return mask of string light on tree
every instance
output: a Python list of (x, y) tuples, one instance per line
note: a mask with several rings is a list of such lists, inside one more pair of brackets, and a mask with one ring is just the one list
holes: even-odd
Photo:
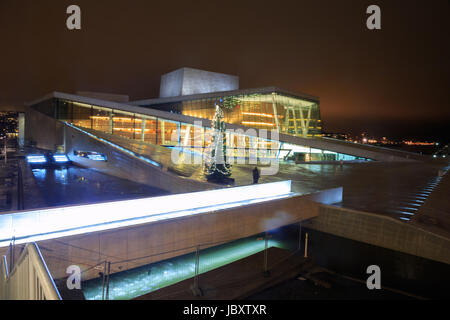
[(227, 151), (226, 130), (226, 125), (224, 121), (224, 114), (223, 109), (231, 110), (238, 105), (238, 100), (233, 97), (227, 97), (216, 100), (215, 105), (216, 109), (214, 117), (212, 121), (212, 126), (213, 134), (211, 146), (209, 152), (206, 153), (206, 158), (204, 164), (204, 173), (209, 182), (210, 181), (225, 183), (234, 183), (234, 179), (230, 178), (231, 174), (231, 164), (227, 163), (227, 159), (226, 155)]

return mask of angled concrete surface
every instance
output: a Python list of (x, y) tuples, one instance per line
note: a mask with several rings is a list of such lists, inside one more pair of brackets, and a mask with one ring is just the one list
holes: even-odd
[[(200, 214), (128, 227), (37, 242), (51, 273), (55, 279), (65, 277), (66, 268), (71, 264), (79, 265), (83, 271), (83, 280), (98, 277), (98, 271), (93, 267), (105, 260), (115, 263), (112, 268), (112, 273), (122, 271), (195, 251), (196, 245), (201, 245), (201, 249), (253, 235), (317, 216), (319, 204), (309, 199), (319, 199), (315, 196), (297, 196), (292, 197)], [(7, 248), (2, 248), (3, 255)]]
[[(121, 178), (128, 179), (144, 184), (153, 186), (174, 193), (180, 193), (214, 189), (222, 186), (207, 183), (206, 181), (201, 181), (190, 179), (169, 171), (167, 167), (161, 166), (156, 166), (141, 159), (93, 138), (80, 131), (65, 125), (64, 130), (64, 143), (66, 152), (71, 161), (81, 166), (94, 169), (106, 174)], [(96, 161), (74, 155), (74, 151), (93, 151), (103, 153), (107, 158), (107, 162)], [(153, 154), (157, 152), (155, 147)]]
[(188, 95), (207, 93), (225, 91), (235, 90), (239, 88), (239, 77), (232, 75), (184, 67), (163, 75), (161, 76), (160, 97), (174, 97)]
[(385, 248), (448, 264), (450, 264), (450, 238), (426, 230), (416, 225), (406, 223), (387, 217), (375, 214), (348, 209), (325, 205), (320, 205), (318, 216), (305, 222), (305, 226), (312, 229), (361, 242)]
[(450, 237), (450, 172), (450, 166), (441, 171), (442, 177), (438, 176), (429, 187), (430, 194), (423, 204), (418, 210), (416, 214), (411, 221), (412, 224), (420, 226), (426, 226), (426, 228), (444, 236)]

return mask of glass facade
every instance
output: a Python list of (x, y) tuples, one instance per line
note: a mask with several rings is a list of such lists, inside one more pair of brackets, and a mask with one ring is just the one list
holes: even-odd
[[(36, 110), (56, 119), (70, 123), (77, 126), (123, 137), (129, 139), (162, 146), (182, 148), (183, 151), (203, 154), (211, 145), (213, 134), (212, 128), (137, 113), (133, 113), (98, 105), (91, 105), (75, 101), (53, 98), (31, 106)], [(369, 160), (348, 155), (302, 146), (289, 144), (267, 138), (253, 136), (244, 130), (240, 131), (230, 131), (226, 133), (227, 159), (256, 159), (275, 158), (305, 162), (318, 161)], [(235, 110), (230, 110), (226, 116), (229, 123), (239, 123), (256, 128), (272, 130), (279, 125), (283, 128), (289, 128), (288, 124), (293, 121), (284, 121), (287, 127), (282, 126), (285, 115), (281, 116), (272, 104), (272, 114), (268, 105), (259, 95), (255, 101), (240, 101)], [(182, 106), (189, 106), (183, 111), (187, 115), (206, 118), (213, 116), (213, 109), (208, 106), (216, 100), (198, 100), (194, 102), (183, 102)], [(313, 129), (307, 132), (319, 132), (320, 119), (312, 120), (300, 119), (302, 123), (306, 121)], [(308, 113), (311, 118), (319, 113), (318, 109), (317, 104), (310, 104)], [(276, 125), (274, 114), (278, 115), (280, 120)], [(280, 113), (284, 109), (282, 105), (276, 106)], [(303, 129), (296, 127), (297, 132)], [(253, 130), (256, 135), (256, 130), (249, 128), (249, 131)], [(295, 115), (295, 109), (290, 115)], [(314, 126), (309, 124), (314, 122)], [(261, 109), (263, 105), (265, 109)]]
[[(314, 137), (321, 136), (321, 124), (319, 102), (310, 101), (277, 93), (270, 94), (253, 94), (229, 96), (224, 97), (237, 101), (237, 105), (231, 110), (224, 110), (224, 121), (227, 123), (270, 130), (275, 129), (282, 133), (305, 137)], [(207, 98), (194, 100), (180, 101), (171, 103), (144, 105), (143, 106), (156, 109), (173, 112), (198, 118), (202, 118), (212, 120), (215, 112), (215, 102), (219, 97)]]
[(293, 160), (297, 162), (329, 161), (341, 161), (368, 160), (366, 159), (345, 154), (331, 151), (313, 148), (306, 146), (302, 146), (283, 143), (280, 149), (280, 153), (279, 157), (288, 160)]

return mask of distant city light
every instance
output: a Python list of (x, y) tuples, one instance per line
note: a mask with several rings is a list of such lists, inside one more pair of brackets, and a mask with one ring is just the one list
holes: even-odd
[(433, 142), (420, 142), (408, 141), (404, 141), (404, 144), (409, 145), (413, 145), (430, 146), (435, 145), (435, 143)]
[(385, 145), (399, 146), (403, 145), (412, 146), (439, 146), (438, 142), (419, 141), (407, 140), (402, 140), (390, 139), (385, 136), (381, 138), (368, 136), (370, 135), (364, 132), (359, 136), (355, 136), (350, 134), (340, 133), (326, 133), (322, 136), (326, 137), (335, 139), (342, 140), (352, 143), (356, 143), (380, 145), (380, 144)]

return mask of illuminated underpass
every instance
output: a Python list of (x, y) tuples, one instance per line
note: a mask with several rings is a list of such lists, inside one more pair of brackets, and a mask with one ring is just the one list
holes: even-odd
[[(109, 282), (109, 300), (126, 300), (134, 298), (190, 278), (195, 275), (195, 252), (178, 257), (148, 265), (146, 265), (111, 275)], [(260, 237), (254, 236), (200, 251), (199, 266), (199, 274), (204, 273), (249, 256), (264, 250), (265, 248), (265, 241)], [(82, 290), (87, 300), (100, 300), (104, 299), (104, 291), (102, 277), (83, 282), (82, 285)], [(284, 248), (283, 244), (279, 240), (270, 239), (268, 242), (268, 247), (275, 247)]]

